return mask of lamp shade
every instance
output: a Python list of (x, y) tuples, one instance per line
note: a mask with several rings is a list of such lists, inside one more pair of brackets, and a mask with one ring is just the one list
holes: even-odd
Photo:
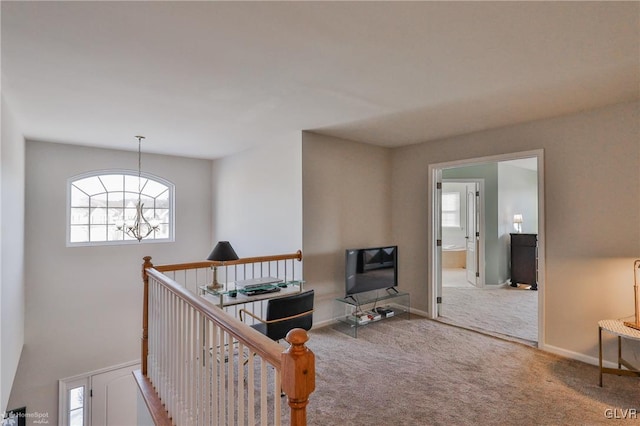
[(515, 214), (513, 218), (513, 222), (516, 223), (523, 223), (523, 218), (522, 214)]
[(207, 260), (216, 261), (223, 261), (238, 260), (239, 258), (229, 242), (230, 241), (219, 241), (207, 258)]

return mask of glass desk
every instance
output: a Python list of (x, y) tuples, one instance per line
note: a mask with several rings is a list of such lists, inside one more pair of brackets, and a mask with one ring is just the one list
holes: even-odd
[(289, 281), (276, 284), (270, 284), (252, 288), (251, 290), (260, 290), (264, 289), (279, 288), (279, 291), (252, 295), (247, 295), (245, 290), (237, 288), (234, 282), (224, 284), (222, 289), (211, 289), (207, 286), (200, 286), (201, 295), (221, 307), (231, 306), (250, 303), (287, 296), (293, 294), (303, 292), (304, 281), (298, 280), (293, 281)]

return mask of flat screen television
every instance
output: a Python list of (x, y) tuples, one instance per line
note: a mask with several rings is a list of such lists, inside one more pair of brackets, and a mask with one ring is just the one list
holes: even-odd
[(398, 250), (397, 246), (385, 246), (383, 247), (376, 247), (352, 249), (347, 249), (345, 257), (345, 269), (346, 297), (359, 293), (381, 289), (395, 288), (398, 284)]

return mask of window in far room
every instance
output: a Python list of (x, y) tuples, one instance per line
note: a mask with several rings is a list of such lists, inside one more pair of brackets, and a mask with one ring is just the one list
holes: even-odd
[(148, 220), (158, 224), (157, 228), (141, 242), (165, 242), (174, 240), (174, 185), (159, 177), (144, 173), (139, 176), (137, 171), (105, 170), (74, 176), (68, 180), (67, 227), (67, 245), (98, 245), (135, 243), (139, 241), (125, 233), (126, 224), (131, 223), (136, 215), (136, 207), (139, 197), (143, 205), (143, 216)]
[(442, 227), (460, 227), (460, 192), (442, 192)]

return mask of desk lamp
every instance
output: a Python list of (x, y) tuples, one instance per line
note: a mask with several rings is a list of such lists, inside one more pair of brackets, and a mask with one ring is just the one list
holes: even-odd
[(515, 214), (513, 218), (513, 222), (515, 230), (519, 233), (522, 233), (522, 230), (523, 218), (522, 214)]
[(634, 291), (635, 313), (635, 322), (624, 322), (624, 325), (636, 329), (640, 330), (640, 291), (639, 287), (640, 263), (640, 259), (634, 261)]
[[(238, 260), (239, 258), (234, 250), (228, 241), (219, 241), (207, 258), (207, 260), (223, 262), (228, 261), (234, 260)], [(217, 280), (217, 264), (212, 267), (214, 271), (212, 283), (207, 287), (212, 290), (217, 290), (224, 287)]]

